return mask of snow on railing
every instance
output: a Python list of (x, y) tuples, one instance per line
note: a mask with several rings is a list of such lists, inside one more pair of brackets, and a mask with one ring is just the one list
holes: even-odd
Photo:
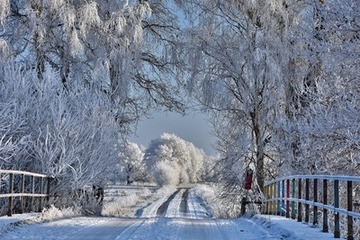
[[(35, 211), (34, 207), (36, 204), (38, 212), (42, 210), (44, 203), (44, 197), (49, 198), (50, 188), (50, 181), (52, 178), (46, 175), (42, 174), (35, 173), (23, 171), (11, 170), (0, 170), (0, 199), (2, 207), (7, 203), (8, 208), (7, 213), (8, 216), (12, 216), (14, 205), (14, 198), (18, 198), (18, 212), (22, 213), (26, 211)], [(8, 199), (6, 202), (6, 197)]]
[[(298, 219), (297, 221), (302, 222), (305, 216), (304, 220), (307, 224), (310, 220), (310, 215), (312, 216), (313, 224), (317, 226), (320, 211), (322, 214), (322, 232), (329, 232), (329, 221), (328, 212), (331, 211), (334, 215), (334, 238), (340, 238), (340, 214), (346, 215), (347, 221), (347, 239), (354, 239), (354, 218), (360, 219), (360, 212), (352, 210), (354, 206), (360, 207), (360, 202), (354, 202), (353, 197), (359, 195), (360, 181), (360, 177), (354, 176), (315, 175), (295, 175), (281, 178), (271, 181), (265, 184), (263, 191), (266, 198), (264, 202), (263, 213), (270, 214), (283, 215), (288, 218)], [(319, 190), (319, 181), (322, 181), (322, 188)], [(353, 184), (357, 184), (357, 187), (353, 188)], [(312, 208), (312, 213), (310, 213), (310, 205)], [(330, 183), (333, 188), (328, 188)], [(342, 192), (345, 194), (340, 194)]]

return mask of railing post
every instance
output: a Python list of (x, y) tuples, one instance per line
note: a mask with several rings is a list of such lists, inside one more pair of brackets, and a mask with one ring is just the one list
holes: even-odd
[[(323, 179), (323, 204), (326, 205), (328, 204), (328, 181), (327, 179)], [(322, 231), (324, 232), (328, 232), (328, 210), (325, 208), (323, 208), (323, 227)]]
[[(339, 212), (336, 212), (335, 210), (334, 215), (334, 238), (340, 238), (340, 235)], [(336, 211), (336, 208), (339, 208), (339, 180), (334, 180), (334, 207)]]
[[(296, 202), (294, 201), (292, 201), (291, 214), (291, 218), (294, 219), (296, 218)], [(291, 185), (292, 191), (292, 198), (295, 198), (296, 196), (295, 179), (292, 179), (292, 187)]]
[[(305, 200), (308, 201), (309, 199), (310, 192), (309, 181), (311, 180), (307, 179), (305, 181)], [(307, 202), (305, 205), (305, 222), (308, 223), (309, 221), (309, 205)]]
[[(316, 179), (313, 179), (313, 199), (316, 204), (318, 201), (318, 179), (314, 178)], [(318, 223), (318, 207), (314, 205), (313, 208), (313, 225), (317, 225)]]
[(276, 198), (276, 194), (277, 190), (276, 189), (277, 183), (275, 183), (277, 182), (273, 183), (273, 200), (274, 198), (272, 207), (273, 209), (273, 214), (276, 215), (277, 209), (277, 200), (275, 200)]
[(267, 190), (265, 185), (262, 190), (263, 194), (265, 197), (264, 207), (262, 207), (261, 206), (260, 211), (262, 214), (266, 214), (266, 203), (267, 203), (266, 201), (268, 198), (266, 190)]
[(46, 199), (48, 205), (49, 203), (50, 198), (51, 182), (52, 178), (50, 177), (48, 177), (47, 180), (47, 188), (46, 192), (47, 196)]
[[(353, 200), (352, 193), (353, 195), (352, 181), (347, 181), (347, 210), (350, 211), (348, 212), (353, 211)], [(352, 240), (354, 239), (353, 234), (354, 234), (353, 225), (353, 217), (349, 215), (347, 217), (347, 228), (348, 226), (347, 233), (347, 238), (348, 240)]]
[(285, 216), (285, 211), (284, 213), (285, 205), (285, 199), (284, 201), (285, 195), (285, 180), (282, 180), (281, 183), (282, 188), (281, 189), (281, 195), (282, 199), (281, 204), (281, 216)]
[[(23, 174), (21, 174), (21, 180), (20, 178), (21, 182), (20, 191), (23, 195), (25, 188), (25, 175)], [(24, 207), (25, 203), (24, 202), (25, 198), (24, 196), (20, 196), (20, 212), (21, 214), (24, 213)]]
[[(38, 212), (41, 212), (43, 208), (43, 197), (39, 197), (39, 205)], [(44, 185), (43, 177), (40, 177), (40, 194), (43, 194), (43, 183)]]
[(277, 181), (277, 215), (281, 215), (281, 200), (280, 202), (281, 194), (281, 182), (279, 181)]
[[(13, 173), (10, 173), (9, 176), (10, 177), (9, 182), (9, 193), (11, 194), (13, 194), (14, 176)], [(12, 216), (13, 202), (13, 196), (11, 195), (9, 198), (9, 203), (7, 215), (10, 216)]]
[[(31, 184), (30, 182), (31, 193), (34, 194), (35, 192), (35, 178), (36, 177), (32, 176), (30, 178)], [(30, 211), (34, 211), (34, 198), (32, 195), (30, 198)]]
[[(298, 214), (297, 219), (298, 222), (302, 222), (302, 207), (301, 202), (298, 202), (298, 206), (297, 213)], [(298, 180), (298, 200), (302, 199), (302, 180), (300, 177)]]
[(268, 185), (267, 188), (267, 198), (266, 207), (267, 205), (266, 212), (268, 214), (270, 214), (271, 208), (271, 202), (268, 200), (271, 199), (271, 185)]
[(290, 195), (290, 179), (287, 179), (286, 182), (286, 199), (287, 197), (286, 204), (286, 218), (290, 218), (290, 203), (289, 199)]
[(266, 205), (266, 214), (270, 214), (270, 206), (271, 206), (269, 201), (267, 201), (271, 198), (270, 185), (269, 185), (267, 186), (266, 187), (266, 196), (267, 200)]

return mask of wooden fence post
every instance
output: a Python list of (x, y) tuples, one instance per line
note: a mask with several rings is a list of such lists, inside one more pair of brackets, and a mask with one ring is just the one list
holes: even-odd
[[(11, 194), (13, 194), (14, 177), (13, 173), (10, 173), (9, 175), (10, 179), (9, 184), (9, 193)], [(12, 216), (13, 203), (13, 199), (12, 195), (9, 198), (9, 203), (7, 215), (10, 216)]]
[(277, 215), (281, 215), (281, 200), (280, 202), (281, 194), (280, 196), (281, 192), (281, 185), (280, 187), (281, 182), (279, 181), (277, 181)]
[[(297, 220), (298, 222), (302, 222), (302, 206), (301, 202), (298, 202), (297, 216)], [(298, 199), (302, 199), (302, 180), (300, 177), (298, 180)]]
[[(25, 191), (25, 175), (23, 174), (21, 174), (20, 184), (21, 184), (20, 188), (20, 192), (23, 194)], [(19, 209), (21, 214), (24, 213), (25, 198), (24, 196), (20, 196), (20, 209)]]
[[(296, 202), (294, 201), (292, 201), (291, 218), (294, 219), (296, 218)], [(291, 185), (292, 191), (292, 198), (295, 198), (296, 196), (295, 179), (292, 179), (292, 187)]]
[[(318, 202), (318, 179), (314, 178), (316, 179), (313, 179), (313, 198), (314, 202)], [(313, 206), (313, 225), (317, 225), (318, 223), (318, 208), (317, 206)]]
[[(273, 200), (273, 206), (272, 204), (273, 214), (276, 215), (277, 209), (277, 200)], [(276, 197), (276, 189), (277, 183), (275, 183), (277, 182), (273, 183), (272, 188), (273, 186), (273, 199), (277, 198)]]
[[(328, 181), (327, 179), (323, 179), (323, 204), (326, 205), (328, 204)], [(322, 231), (324, 232), (328, 232), (328, 211), (325, 207), (323, 210), (323, 227)]]
[[(339, 212), (334, 212), (334, 238), (340, 238), (340, 225)], [(334, 208), (339, 208), (339, 180), (334, 180)]]
[[(271, 198), (270, 193), (270, 187), (268, 184), (265, 188), (265, 195), (267, 200)], [(270, 214), (269, 207), (269, 203), (270, 202), (266, 201), (265, 206), (265, 214)]]
[[(353, 211), (353, 200), (352, 193), (353, 195), (352, 181), (347, 181), (347, 210), (349, 211)], [(348, 226), (347, 233), (347, 238), (348, 240), (352, 240), (354, 239), (353, 234), (354, 234), (353, 225), (353, 217), (349, 215), (347, 217), (347, 228)]]
[(286, 204), (286, 218), (290, 218), (290, 203), (289, 199), (290, 195), (290, 179), (287, 179), (286, 182), (286, 199), (287, 197)]
[(50, 177), (48, 177), (47, 180), (47, 191), (46, 189), (47, 199), (46, 197), (47, 201), (47, 205), (49, 203), (50, 197), (51, 186), (51, 182), (52, 178)]
[(285, 195), (285, 180), (282, 180), (281, 183), (281, 199), (282, 197), (281, 205), (281, 216), (285, 216), (285, 199), (284, 201)]
[[(38, 212), (41, 212), (43, 208), (43, 197), (39, 197), (39, 205)], [(44, 188), (43, 183), (44, 185), (43, 177), (40, 177), (40, 187), (39, 185), (40, 189), (40, 194), (43, 194), (43, 186)]]
[[(307, 200), (308, 202), (310, 193), (310, 188), (309, 183), (310, 179), (306, 178), (308, 179), (305, 179), (305, 200)], [(307, 202), (305, 205), (305, 222), (308, 223), (309, 221), (309, 205)]]
[[(36, 177), (32, 176), (30, 178), (30, 183), (31, 193), (34, 194), (35, 192), (35, 178)], [(34, 211), (34, 198), (32, 195), (30, 198), (30, 211)]]

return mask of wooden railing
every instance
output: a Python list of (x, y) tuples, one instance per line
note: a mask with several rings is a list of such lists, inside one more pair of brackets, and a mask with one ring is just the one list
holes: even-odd
[(340, 238), (340, 214), (346, 217), (347, 233), (347, 239), (354, 239), (354, 219), (360, 219), (360, 215), (359, 210), (354, 210), (354, 206), (359, 207), (359, 199), (353, 199), (359, 194), (360, 182), (360, 177), (352, 176), (339, 176), (317, 175), (297, 175), (274, 180), (265, 184), (264, 190), (264, 194), (266, 198), (262, 211), (266, 214), (271, 214), (282, 215), (288, 218), (296, 219), (300, 222), (304, 221), (308, 223), (311, 215), (313, 224), (317, 226), (319, 219), (319, 214), (322, 214), (322, 232), (329, 232), (329, 212), (334, 213), (331, 217), (333, 220), (332, 224), (335, 238)]
[[(27, 211), (42, 211), (44, 204), (44, 199), (49, 197), (50, 189), (50, 182), (52, 178), (48, 177), (47, 175), (22, 171), (10, 170), (0, 170), (0, 200), (3, 204), (7, 202), (7, 215), (12, 217), (14, 205), (14, 199), (18, 199), (18, 212), (23, 213)], [(7, 201), (3, 198), (8, 198), (8, 201)], [(34, 207), (37, 206), (37, 209)]]

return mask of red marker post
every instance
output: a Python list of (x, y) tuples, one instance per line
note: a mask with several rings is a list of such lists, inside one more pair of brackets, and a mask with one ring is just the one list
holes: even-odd
[(245, 180), (244, 184), (244, 188), (247, 190), (250, 190), (252, 186), (253, 174), (253, 170), (249, 168), (249, 169), (246, 170)]

